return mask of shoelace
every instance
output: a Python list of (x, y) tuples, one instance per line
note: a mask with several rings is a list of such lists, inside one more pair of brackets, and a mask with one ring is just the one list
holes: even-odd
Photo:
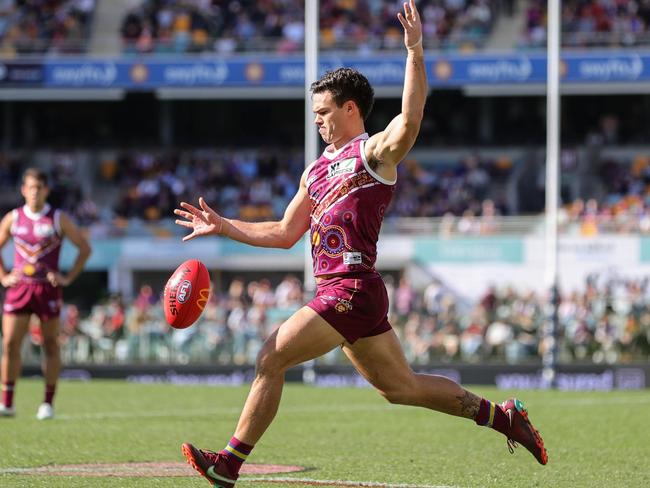
[(514, 454), (514, 449), (518, 447), (518, 446), (517, 442), (509, 438), (507, 438), (507, 443), (509, 451), (512, 454)]

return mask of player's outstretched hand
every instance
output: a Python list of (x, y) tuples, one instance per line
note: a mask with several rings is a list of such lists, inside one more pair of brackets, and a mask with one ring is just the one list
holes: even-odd
[(220, 235), (223, 230), (223, 218), (207, 205), (203, 197), (199, 197), (199, 208), (185, 202), (180, 203), (181, 209), (175, 209), (174, 213), (186, 220), (178, 219), (174, 222), (193, 231), (187, 235), (181, 240), (187, 241), (196, 237), (211, 235)]
[(415, 0), (410, 0), (403, 3), (404, 13), (398, 12), (397, 16), (404, 29), (404, 38), (405, 46), (410, 49), (420, 45), (422, 41), (422, 27), (419, 13), (415, 5)]

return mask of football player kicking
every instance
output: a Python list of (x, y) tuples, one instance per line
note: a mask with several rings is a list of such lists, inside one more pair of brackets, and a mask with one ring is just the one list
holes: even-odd
[(418, 406), (473, 420), (479, 425), (492, 428), (505, 436), (510, 450), (519, 442), (542, 464), (547, 464), (547, 455), (542, 438), (532, 424), (522, 403), (513, 398), (499, 404), (478, 396), (445, 377), (415, 373), (408, 364), (398, 339), (387, 319), (388, 299), (382, 278), (375, 270), (376, 246), (383, 217), (394, 191), (398, 165), (412, 147), (419, 132), (428, 88), (423, 55), (421, 22), (415, 3), (411, 0), (397, 16), (403, 28), (407, 55), (401, 113), (394, 118), (383, 131), (369, 137), (363, 125), (373, 105), (374, 93), (366, 78), (355, 70), (343, 68), (327, 73), (311, 86), (313, 111), (320, 135), (328, 145), (323, 154), (304, 171), (297, 194), (289, 205), (281, 221), (253, 223), (223, 218), (199, 198), (198, 208), (183, 201), (175, 212), (180, 218), (175, 222), (191, 230), (183, 241), (201, 236), (221, 235), (252, 246), (291, 248), (309, 229), (312, 243), (313, 270), (317, 280), (316, 297), (286, 321), (266, 340), (257, 358), (256, 375), (233, 436), (220, 452), (204, 450), (187, 443), (182, 445), (182, 452), (190, 464), (214, 486), (230, 488), (235, 484), (241, 467), (276, 415), (287, 369), (341, 347), (356, 369), (391, 403)]

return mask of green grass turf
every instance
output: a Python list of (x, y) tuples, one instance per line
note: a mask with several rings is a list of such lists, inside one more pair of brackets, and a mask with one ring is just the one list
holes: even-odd
[[(521, 446), (510, 456), (504, 437), (486, 428), (476, 427), (472, 422), (421, 409), (389, 405), (371, 389), (320, 389), (288, 384), (278, 416), (249, 459), (253, 463), (296, 464), (313, 468), (309, 472), (284, 475), (303, 478), (462, 487), (608, 487), (650, 487), (650, 428), (650, 391), (604, 393), (520, 392), (534, 422), (544, 436), (551, 462), (543, 468)], [(17, 387), (17, 418), (0, 420), (0, 487), (208, 487), (203, 477), (171, 478), (107, 478), (7, 475), (6, 469), (61, 464), (163, 461), (182, 461), (179, 445), (187, 440), (201, 447), (219, 450), (231, 436), (248, 388), (222, 388), (195, 386), (141, 385), (115, 381), (61, 382), (57, 400), (57, 419), (45, 423), (33, 419), (42, 394), (42, 382), (23, 379)], [(500, 401), (513, 393), (478, 386), (475, 392)], [(279, 484), (246, 481), (243, 476), (238, 486), (278, 488)]]

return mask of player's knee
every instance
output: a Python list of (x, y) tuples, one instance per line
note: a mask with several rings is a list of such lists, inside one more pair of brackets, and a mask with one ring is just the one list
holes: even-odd
[(256, 361), (256, 376), (267, 376), (279, 374), (284, 374), (285, 369), (281, 360), (280, 354), (274, 351), (269, 350), (263, 347), (261, 351), (258, 354)]
[(19, 341), (13, 338), (7, 337), (3, 337), (3, 349), (4, 353), (9, 357), (15, 358), (20, 356), (21, 345), (21, 341)]
[(405, 404), (405, 395), (400, 390), (394, 389), (389, 390), (379, 390), (379, 392), (383, 398), (385, 398), (389, 403), (394, 404)]
[(44, 352), (46, 356), (53, 356), (59, 353), (59, 346), (57, 338), (44, 338), (42, 347)]
[(388, 402), (392, 404), (409, 405), (414, 403), (414, 399), (416, 398), (418, 393), (412, 382), (406, 381), (398, 382), (393, 385), (377, 388), (381, 396), (385, 398)]

